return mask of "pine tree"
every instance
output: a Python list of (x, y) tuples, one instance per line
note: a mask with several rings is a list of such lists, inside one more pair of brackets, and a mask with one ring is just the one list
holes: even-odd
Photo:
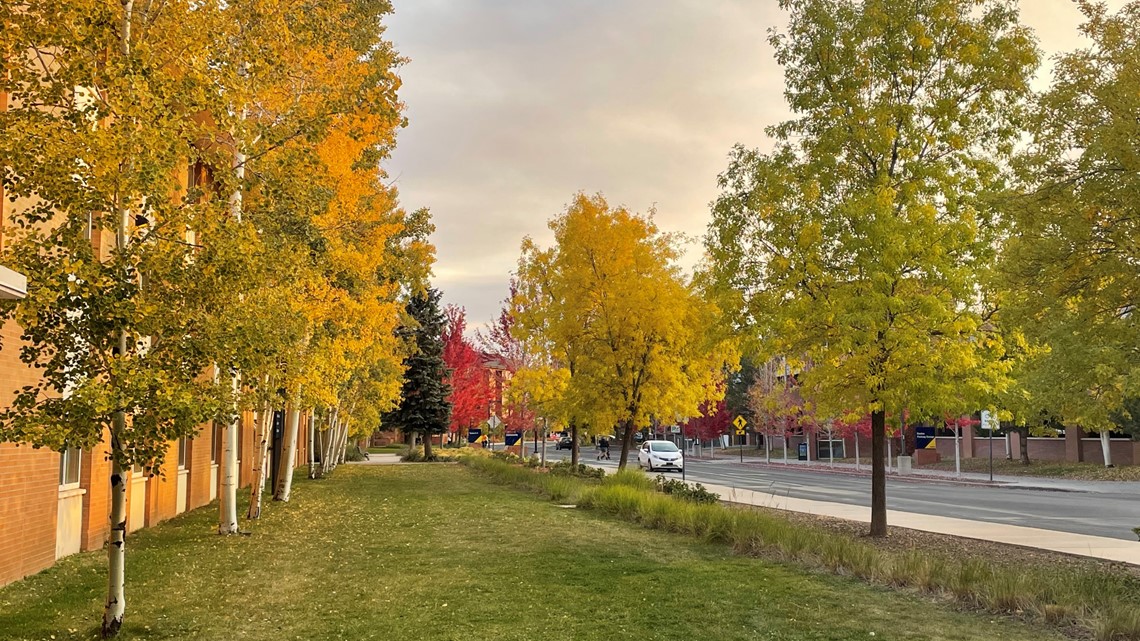
[(423, 437), (425, 459), (431, 460), (431, 436), (448, 431), (451, 408), (447, 400), (450, 390), (445, 382), (446, 366), (443, 358), (445, 317), (440, 308), (440, 292), (434, 288), (412, 297), (406, 305), (407, 316), (414, 325), (405, 325), (399, 330), (403, 338), (408, 341), (410, 354), (404, 360), (405, 371), (400, 403), (395, 409), (384, 416), (383, 422), (400, 429), (407, 434), (419, 434)]

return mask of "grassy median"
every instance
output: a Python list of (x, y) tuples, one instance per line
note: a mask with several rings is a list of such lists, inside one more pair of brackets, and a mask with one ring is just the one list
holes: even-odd
[[(789, 565), (732, 554), (724, 545), (702, 543), (689, 536), (648, 530), (596, 512), (566, 508), (492, 483), (489, 479), (455, 464), (389, 466), (341, 466), (329, 480), (298, 482), (290, 505), (270, 504), (250, 536), (221, 538), (211, 533), (215, 513), (207, 507), (133, 536), (128, 558), (128, 611), (121, 639), (395, 639), (404, 640), (607, 639), (932, 639), (1058, 639), (1059, 632), (1009, 617), (965, 613), (921, 595), (895, 592), (850, 578), (810, 572)], [(71, 556), (43, 573), (0, 589), (0, 639), (88, 639), (96, 637), (105, 581), (102, 553)]]

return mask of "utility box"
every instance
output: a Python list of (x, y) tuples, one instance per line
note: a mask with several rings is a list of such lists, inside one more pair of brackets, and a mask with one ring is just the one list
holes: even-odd
[(803, 442), (798, 445), (798, 460), (803, 461), (809, 460), (808, 455), (809, 454), (808, 445), (806, 442)]

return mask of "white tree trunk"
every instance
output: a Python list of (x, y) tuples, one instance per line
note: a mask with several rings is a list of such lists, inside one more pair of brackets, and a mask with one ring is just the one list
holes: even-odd
[(861, 469), (860, 453), (859, 440), (859, 435), (857, 431), (854, 438), (855, 448), (855, 467), (856, 471), (860, 471)]
[(254, 443), (257, 449), (252, 468), (252, 477), (250, 485), (250, 502), (247, 514), (247, 519), (255, 519), (259, 518), (262, 505), (262, 493), (264, 489), (268, 452), (269, 434), (271, 429), (272, 415), (272, 409), (267, 407), (257, 418)]
[(1113, 467), (1110, 443), (1110, 431), (1107, 429), (1102, 429), (1100, 433), (1100, 441), (1101, 441), (1104, 464), (1106, 468)]
[(281, 460), (278, 469), (278, 486), (275, 491), (274, 500), (288, 502), (290, 497), (293, 468), (295, 463), (297, 441), (298, 437), (299, 412), (294, 405), (287, 407), (286, 422)]
[(338, 431), (338, 422), (337, 411), (333, 410), (330, 416), (329, 426), (322, 434), (321, 477), (327, 476), (333, 470), (333, 452)]
[[(111, 491), (110, 502), (110, 531), (108, 545), (108, 591), (102, 625), (102, 638), (110, 638), (117, 634), (123, 622), (125, 610), (125, 547), (126, 525), (126, 480), (124, 470), (116, 459), (112, 464), (112, 470), (110, 478)], [(115, 418), (116, 425), (125, 425), (125, 419), (119, 411)], [(113, 446), (117, 447), (117, 438), (113, 437)]]
[(961, 445), (960, 436), (961, 426), (957, 426), (955, 429), (955, 464), (956, 476), (961, 476)]
[(310, 410), (309, 417), (309, 426), (308, 435), (309, 439), (308, 456), (309, 473), (308, 478), (313, 479), (318, 478), (317, 458), (318, 446), (318, 436), (316, 424), (316, 415), (314, 410)]
[[(238, 435), (241, 416), (235, 404), (233, 409), (235, 413), (234, 417), (223, 430), (222, 475), (219, 491), (219, 518), (218, 533), (225, 535), (238, 533), (237, 500), (238, 478)], [(232, 389), (235, 399), (239, 391), (239, 376), (235, 373), (231, 378)]]

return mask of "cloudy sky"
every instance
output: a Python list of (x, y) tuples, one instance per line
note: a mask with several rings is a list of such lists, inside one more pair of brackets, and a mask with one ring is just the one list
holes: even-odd
[[(643, 212), (654, 206), (660, 227), (699, 237), (708, 222), (708, 205), (717, 193), (715, 178), (725, 167), (732, 144), (768, 148), (764, 127), (787, 117), (781, 69), (774, 63), (765, 32), (786, 22), (775, 0), (395, 0), (388, 35), (409, 62), (401, 72), (409, 122), (387, 167), (407, 208), (430, 207), (437, 227), (435, 281), (446, 301), (466, 307), (471, 325), (482, 324), (497, 314), (524, 235), (549, 245), (546, 221), (562, 211), (576, 191), (603, 192), (610, 202)], [(1023, 21), (1037, 32), (1041, 49), (1048, 54), (1077, 47), (1080, 15), (1070, 0), (1022, 0)], [(1125, 0), (1110, 0), (1109, 7), (1118, 8)]]

